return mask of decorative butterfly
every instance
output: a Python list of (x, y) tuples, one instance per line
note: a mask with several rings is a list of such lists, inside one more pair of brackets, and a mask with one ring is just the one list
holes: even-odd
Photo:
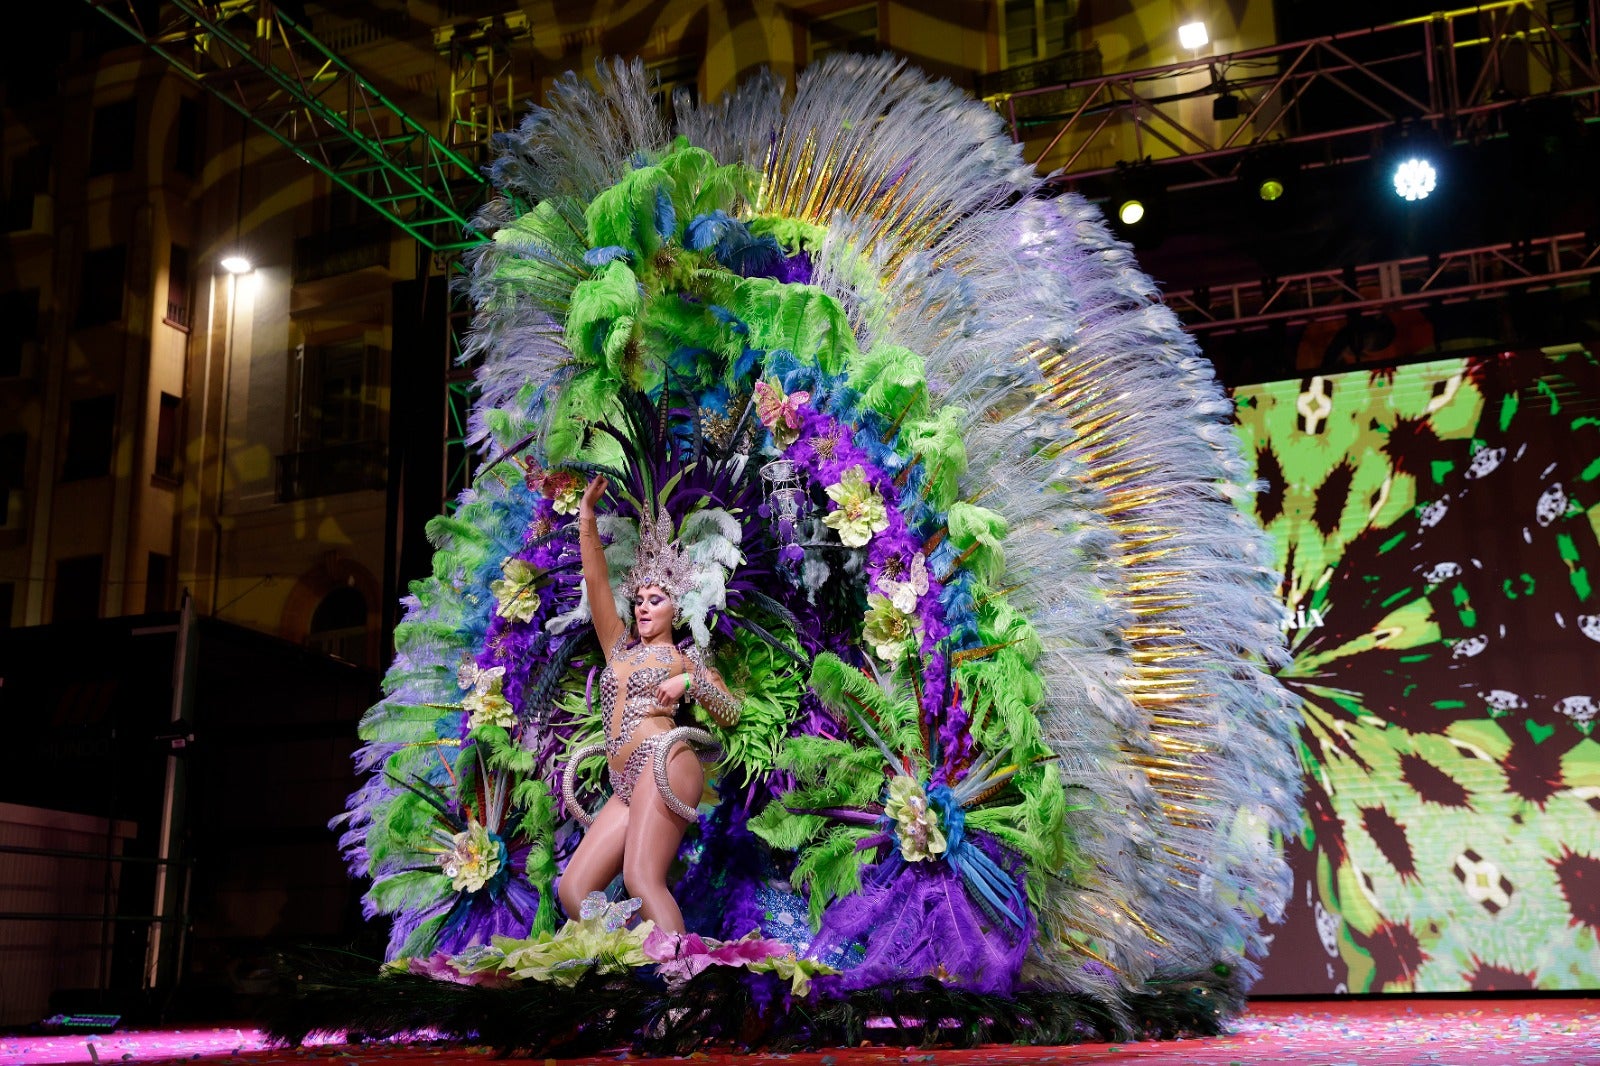
[(580, 905), (580, 919), (586, 923), (599, 919), (606, 932), (615, 932), (623, 928), (631, 918), (642, 906), (642, 901), (638, 898), (630, 898), (613, 903), (609, 901), (604, 893), (597, 890), (588, 894)]
[(777, 387), (764, 381), (759, 381), (753, 386), (757, 413), (763, 425), (771, 431), (777, 444), (783, 448), (797, 440), (802, 423), (800, 407), (810, 401), (809, 391), (799, 391), (789, 394), (784, 393)]
[(889, 596), (895, 608), (903, 614), (910, 614), (915, 610), (918, 599), (929, 591), (929, 577), (924, 553), (919, 551), (913, 557), (908, 576), (905, 580), (897, 580), (880, 576), (877, 582), (882, 593)]
[(482, 670), (472, 660), (466, 659), (458, 666), (458, 685), (463, 689), (471, 691), (472, 695), (482, 698), (501, 683), (507, 668), (500, 666)]

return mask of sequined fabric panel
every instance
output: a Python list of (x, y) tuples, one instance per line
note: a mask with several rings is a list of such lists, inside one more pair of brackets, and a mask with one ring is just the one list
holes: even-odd
[(649, 743), (641, 743), (629, 756), (622, 771), (610, 770), (609, 775), (614, 795), (626, 806), (630, 804), (635, 785), (653, 748)]

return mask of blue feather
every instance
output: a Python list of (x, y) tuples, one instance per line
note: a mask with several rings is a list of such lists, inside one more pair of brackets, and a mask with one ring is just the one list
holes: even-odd
[(728, 229), (739, 224), (719, 208), (711, 213), (697, 216), (687, 225), (685, 242), (688, 247), (696, 251), (703, 251), (719, 243)]
[(615, 245), (590, 249), (584, 253), (584, 261), (591, 266), (602, 266), (616, 259), (631, 261), (632, 256), (628, 249)]
[(676, 231), (676, 213), (675, 208), (669, 195), (664, 187), (658, 186), (656, 190), (656, 202), (654, 216), (654, 223), (657, 235), (664, 241), (672, 238)]

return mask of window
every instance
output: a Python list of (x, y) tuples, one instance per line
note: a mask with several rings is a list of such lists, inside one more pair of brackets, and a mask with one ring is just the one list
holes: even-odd
[(90, 176), (126, 172), (133, 169), (138, 117), (136, 99), (130, 99), (96, 107), (93, 118), (89, 168)]
[(664, 61), (648, 65), (646, 69), (647, 84), (651, 86), (651, 97), (662, 117), (669, 120), (674, 116), (673, 95), (680, 90), (686, 91), (691, 102), (699, 103), (698, 89), (701, 60), (696, 56), (679, 56)]
[(53, 600), (51, 622), (73, 621), (98, 618), (100, 613), (103, 559), (99, 554), (59, 560), (56, 570), (56, 585)]
[(826, 55), (837, 52), (875, 53), (879, 51), (878, 34), (878, 5), (873, 4), (827, 17), (814, 19), (809, 26), (810, 61), (815, 62)]
[(15, 591), (15, 583), (0, 583), (0, 629), (8, 629), (12, 627), (12, 619), (14, 607)]
[(179, 397), (161, 392), (159, 402), (154, 464), (154, 476), (164, 479), (174, 479), (176, 475), (181, 429), (181, 402)]
[(116, 395), (106, 395), (72, 401), (70, 406), (66, 453), (60, 480), (69, 481), (102, 476), (109, 473), (113, 448), (116, 407)]
[(300, 451), (374, 440), (378, 438), (378, 408), (372, 397), (375, 392), (378, 350), (358, 339), (330, 345), (307, 347), (303, 354), (301, 403), (298, 418)]
[(191, 178), (199, 177), (200, 106), (196, 99), (185, 97), (179, 101), (174, 129), (174, 170), (178, 173)]
[(6, 222), (5, 227), (9, 233), (30, 230), (34, 223), (34, 198), (48, 190), (49, 150), (41, 146), (11, 160), (5, 203)]
[(187, 248), (173, 243), (169, 250), (167, 305), (164, 318), (165, 322), (187, 332), (190, 325), (189, 286), (189, 256)]
[(293, 412), (293, 451), (278, 457), (276, 491), (279, 502), (383, 488), (387, 479), (387, 454), (377, 397), (382, 350), (354, 339), (321, 346), (304, 346), (297, 351), (299, 389)]
[(24, 522), (26, 465), (28, 438), (23, 432), (14, 432), (0, 436), (0, 530), (21, 530)]
[(119, 322), (123, 314), (126, 262), (126, 248), (120, 245), (86, 252), (83, 263), (77, 321), (79, 327)]
[(26, 354), (37, 345), (40, 293), (36, 288), (0, 294), (0, 378), (21, 376), (27, 368)]
[(168, 580), (170, 565), (170, 556), (150, 551), (147, 562), (145, 602), (144, 607), (145, 613), (159, 613), (169, 609)]
[(363, 595), (354, 587), (339, 587), (328, 594), (317, 607), (310, 622), (307, 645), (318, 651), (353, 663), (364, 664), (366, 657), (366, 638), (367, 606)]
[(1007, 67), (1023, 65), (1059, 55), (1068, 50), (1075, 26), (1077, 0), (1004, 0), (1004, 39)]

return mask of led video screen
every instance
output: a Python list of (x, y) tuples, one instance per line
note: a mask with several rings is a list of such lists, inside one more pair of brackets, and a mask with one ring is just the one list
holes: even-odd
[(1600, 356), (1573, 346), (1327, 375), (1239, 388), (1235, 394), (1245, 449), (1263, 489), (1249, 503), (1279, 549), (1291, 661), (1278, 675), (1303, 701), (1299, 751), (1304, 774), (1305, 830), (1287, 848), (1296, 879), (1294, 897), (1255, 991), (1289, 994), (1600, 988), (1600, 750), (1594, 735), (1600, 673)]

